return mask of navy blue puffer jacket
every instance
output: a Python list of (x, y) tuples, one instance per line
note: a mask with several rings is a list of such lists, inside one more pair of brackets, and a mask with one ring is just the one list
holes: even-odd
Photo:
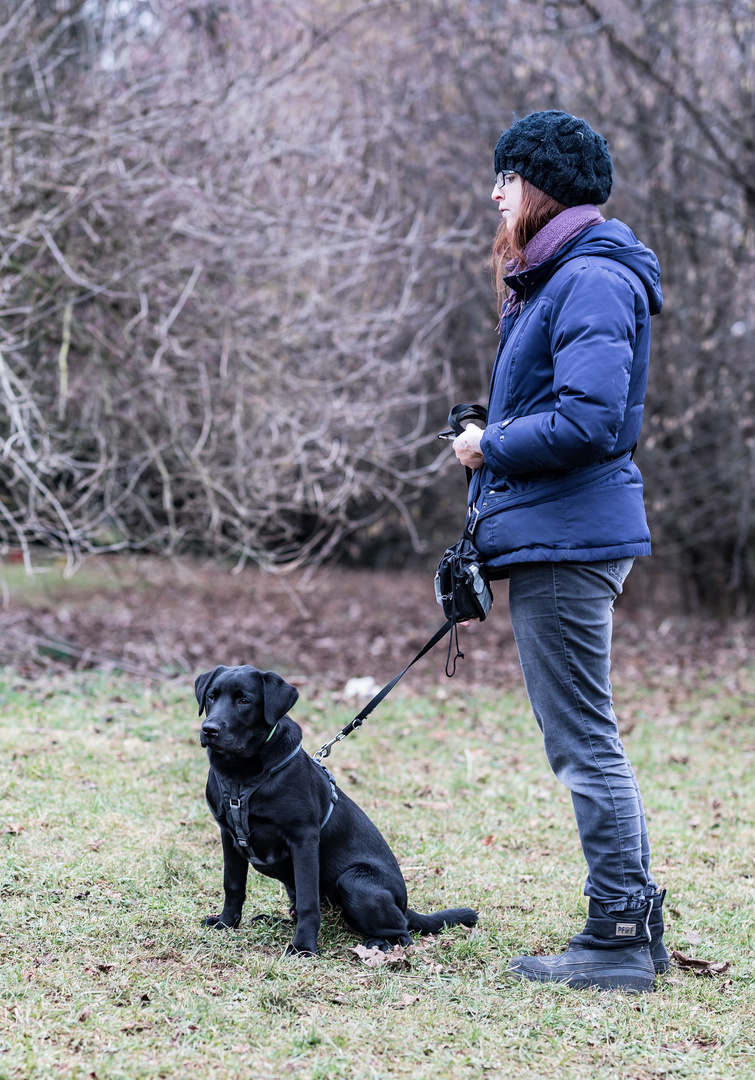
[(650, 316), (660, 311), (662, 303), (658, 260), (621, 221), (614, 219), (585, 230), (550, 259), (508, 280), (526, 300), (519, 313), (505, 317), (490, 386), (487, 426), (480, 445), (486, 462), (476, 470), (470, 488), (471, 520), (478, 549), (490, 568), (535, 561), (592, 561), (650, 554), (650, 541), (642, 495), (642, 478), (630, 455), (639, 437), (647, 379), (650, 341)]

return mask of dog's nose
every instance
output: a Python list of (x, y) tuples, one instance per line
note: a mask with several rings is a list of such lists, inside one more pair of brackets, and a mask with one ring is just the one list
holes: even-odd
[(220, 732), (220, 728), (217, 723), (205, 721), (202, 726), (201, 730), (202, 734), (205, 738), (212, 739), (216, 738)]

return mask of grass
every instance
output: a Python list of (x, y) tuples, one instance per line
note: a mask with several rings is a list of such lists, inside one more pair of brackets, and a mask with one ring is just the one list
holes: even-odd
[[(221, 906), (221, 855), (218, 834), (202, 799), (206, 769), (191, 686), (149, 684), (98, 673), (58, 674), (33, 682), (0, 672), (3, 712), (0, 817), (2, 920), (0, 932), (0, 1080), (97, 1080), (323, 1078), (588, 1078), (749, 1078), (755, 1074), (755, 738), (751, 724), (755, 670), (745, 669), (720, 680), (705, 675), (676, 693), (673, 715), (666, 713), (661, 681), (616, 689), (635, 725), (626, 741), (645, 795), (658, 878), (669, 890), (669, 946), (699, 958), (733, 963), (725, 974), (703, 979), (674, 966), (652, 995), (586, 992), (511, 982), (506, 972), (509, 957), (523, 950), (559, 951), (585, 918), (582, 865), (568, 795), (549, 774), (523, 692), (463, 699), (453, 690), (422, 698), (396, 694), (330, 759), (338, 780), (378, 823), (402, 861), (413, 907), (424, 911), (468, 903), (481, 911), (475, 932), (457, 928), (419, 946), (407, 965), (366, 966), (349, 950), (359, 942), (332, 911), (324, 913), (320, 955), (312, 961), (282, 958), (291, 928), (250, 922), (255, 912), (285, 913), (283, 889), (252, 871), (243, 929), (225, 933), (202, 929), (200, 919)], [(293, 711), (311, 752), (354, 714), (325, 697), (302, 699)]]

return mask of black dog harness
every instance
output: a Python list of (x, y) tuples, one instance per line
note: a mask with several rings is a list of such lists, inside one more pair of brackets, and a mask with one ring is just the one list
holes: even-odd
[[(220, 788), (222, 806), (226, 813), (227, 819), (238, 845), (252, 864), (259, 866), (265, 865), (268, 860), (259, 859), (255, 853), (250, 840), (249, 817), (249, 806), (252, 795), (273, 775), (287, 766), (297, 755), (302, 748), (301, 741), (292, 752), (270, 770), (254, 785), (246, 785), (237, 781), (227, 780), (215, 771), (215, 778)], [(320, 827), (321, 831), (327, 823), (338, 800), (335, 779), (326, 767), (317, 761), (318, 766), (325, 772), (330, 785), (330, 804)]]

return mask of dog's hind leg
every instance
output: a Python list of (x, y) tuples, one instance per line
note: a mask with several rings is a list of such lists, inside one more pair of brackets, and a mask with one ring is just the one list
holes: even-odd
[(363, 938), (363, 945), (368, 948), (376, 947), (388, 952), (395, 944), (408, 945), (412, 942), (405, 916), (392, 890), (384, 885), (372, 875), (359, 869), (351, 869), (338, 878), (336, 900), (342, 909), (346, 920)]
[(296, 899), (295, 890), (287, 885), (285, 885), (289, 903), (289, 919), (293, 922), (297, 922)]

